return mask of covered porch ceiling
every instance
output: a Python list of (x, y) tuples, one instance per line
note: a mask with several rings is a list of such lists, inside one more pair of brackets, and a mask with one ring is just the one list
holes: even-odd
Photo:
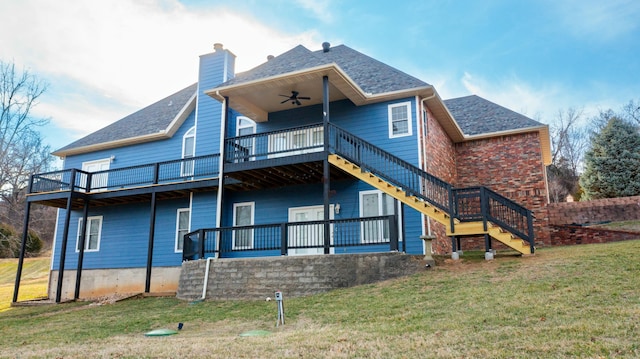
[[(323, 104), (323, 77), (327, 76), (329, 80), (329, 102), (348, 99), (358, 106), (379, 101), (390, 100), (412, 96), (430, 97), (435, 91), (431, 86), (379, 94), (366, 93), (335, 64), (329, 64), (294, 72), (224, 86), (205, 91), (208, 95), (220, 101), (224, 101), (225, 96), (229, 99), (229, 106), (258, 122), (268, 121), (268, 113), (300, 107)], [(310, 97), (310, 100), (300, 100), (301, 105), (292, 104), (285, 96), (290, 96), (293, 91), (297, 91), (300, 97)]]

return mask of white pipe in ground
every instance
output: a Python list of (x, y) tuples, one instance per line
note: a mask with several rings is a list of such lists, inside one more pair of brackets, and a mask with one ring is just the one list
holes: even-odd
[(210, 262), (212, 258), (213, 257), (208, 257), (206, 261), (206, 267), (204, 277), (204, 281), (203, 286), (202, 295), (201, 299), (204, 300), (206, 296), (206, 294), (208, 283), (209, 272), (210, 266)]

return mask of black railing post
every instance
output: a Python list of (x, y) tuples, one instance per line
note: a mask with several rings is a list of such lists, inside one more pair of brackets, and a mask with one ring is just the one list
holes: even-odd
[(154, 171), (153, 180), (153, 184), (158, 184), (159, 182), (159, 168), (160, 164), (156, 162), (155, 164), (154, 162)]
[(451, 233), (455, 233), (455, 229), (454, 225), (455, 225), (454, 219), (457, 212), (455, 209), (454, 202), (454, 192), (451, 186), (449, 186), (448, 190), (449, 202), (449, 206), (450, 226), (450, 231)]
[(532, 211), (528, 210), (527, 213), (527, 218), (528, 232), (529, 238), (530, 250), (531, 254), (533, 254), (535, 250), (534, 232), (533, 221), (533, 216)]
[(482, 186), (480, 189), (481, 214), (482, 215), (483, 225), (483, 230), (487, 232), (487, 221), (489, 214), (489, 202), (486, 187)]
[(280, 226), (281, 230), (281, 254), (282, 256), (286, 256), (288, 252), (288, 238), (287, 224), (283, 222)]
[(389, 223), (389, 229), (390, 251), (395, 252), (399, 251), (398, 250), (398, 230), (397, 225), (398, 219), (397, 215), (394, 214), (387, 217), (386, 219)]
[[(199, 247), (198, 249), (199, 259), (204, 259), (205, 257), (205, 243), (206, 237), (205, 239), (206, 234), (204, 229), (199, 229), (198, 232)], [(215, 248), (214, 251), (215, 253)]]

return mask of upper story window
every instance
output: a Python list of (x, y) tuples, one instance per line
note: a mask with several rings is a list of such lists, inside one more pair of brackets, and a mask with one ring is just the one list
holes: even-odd
[(392, 104), (388, 106), (389, 138), (408, 136), (412, 135), (411, 102), (404, 102), (402, 103)]
[[(254, 154), (255, 144), (255, 138), (250, 137), (248, 138), (238, 139), (236, 143), (237, 144), (236, 151), (242, 151), (238, 154), (243, 161), (249, 160), (255, 160)], [(256, 123), (252, 120), (246, 117), (242, 116), (238, 116), (236, 120), (236, 136), (242, 136), (255, 134), (256, 130)]]
[[(183, 159), (195, 157), (195, 127), (193, 127), (187, 131), (183, 137), (182, 156)], [(181, 168), (181, 176), (193, 176), (194, 165), (193, 161), (183, 161)]]

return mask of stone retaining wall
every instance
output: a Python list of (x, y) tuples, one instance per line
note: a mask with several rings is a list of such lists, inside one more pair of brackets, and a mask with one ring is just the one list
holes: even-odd
[[(263, 299), (273, 296), (275, 291), (280, 290), (286, 297), (296, 297), (310, 295), (328, 291), (333, 289), (371, 283), (412, 274), (425, 270), (425, 263), (420, 256), (413, 256), (400, 253), (375, 253), (373, 254), (330, 255), (252, 258), (248, 259), (211, 259), (210, 265), (206, 299), (222, 300), (237, 299)], [(193, 300), (201, 298), (203, 289), (206, 260), (183, 262), (180, 278), (177, 297), (186, 300)]]

